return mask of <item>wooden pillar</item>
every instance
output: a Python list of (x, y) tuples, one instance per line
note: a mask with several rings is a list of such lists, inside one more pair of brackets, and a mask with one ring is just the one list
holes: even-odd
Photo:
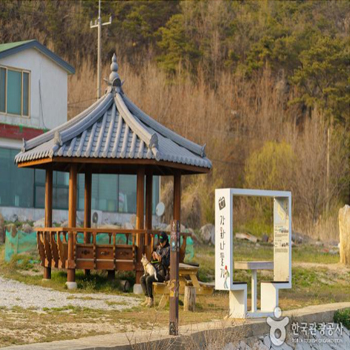
[(173, 219), (178, 221), (181, 222), (181, 172), (180, 174), (179, 172), (174, 175), (174, 187), (173, 210)]
[[(148, 230), (152, 230), (152, 193), (153, 179), (153, 175), (149, 172), (146, 176), (146, 209), (145, 228)], [(153, 241), (150, 234), (147, 234), (146, 237), (146, 243), (145, 241), (147, 258), (150, 260), (153, 249), (153, 247), (151, 244)]]
[[(92, 179), (92, 175), (91, 171), (87, 171), (85, 174), (85, 179), (84, 200), (84, 227), (89, 228), (91, 227), (91, 193)], [(89, 238), (85, 236), (85, 243), (89, 242)]]
[(173, 221), (171, 225), (170, 248), (171, 246), (170, 257), (170, 283), (169, 306), (169, 335), (178, 335), (179, 313), (178, 301), (179, 297), (179, 261), (180, 239), (180, 230), (181, 208), (181, 173), (177, 172), (174, 176), (174, 188), (173, 211)]
[[(52, 203), (53, 181), (53, 172), (52, 168), (50, 168), (46, 170), (45, 192), (45, 227), (52, 227)], [(46, 279), (51, 279), (51, 261), (49, 261), (47, 266), (44, 267), (44, 274), (43, 278)], [(45, 234), (45, 239), (49, 239), (51, 238), (47, 235), (50, 235), (50, 231)]]
[[(136, 220), (136, 229), (144, 229), (144, 187), (145, 167), (139, 167), (137, 173), (137, 197)], [(137, 234), (136, 245), (137, 243), (137, 250), (136, 273), (136, 284), (140, 284), (140, 279), (143, 273), (143, 269), (141, 265), (141, 258), (143, 253), (144, 247), (144, 235)]]
[(170, 245), (170, 267), (169, 306), (169, 335), (178, 335), (179, 317), (179, 256), (180, 226), (180, 222), (174, 219), (171, 224)]
[[(85, 171), (85, 179), (84, 200), (84, 228), (90, 228), (91, 226), (91, 196), (92, 178), (92, 174), (90, 170)], [(89, 232), (85, 232), (84, 235), (84, 243), (90, 243), (91, 238), (91, 234)], [(85, 269), (85, 275), (89, 275), (90, 274), (90, 270), (89, 269)]]
[[(76, 227), (76, 214), (77, 192), (77, 164), (71, 164), (69, 178), (69, 200), (68, 207), (68, 225), (70, 229)], [(74, 257), (75, 241), (74, 237), (73, 232), (69, 232), (68, 237), (68, 250), (67, 273), (67, 282), (75, 282), (75, 261)]]
[[(174, 220), (178, 220), (180, 223), (180, 232), (181, 230), (181, 175), (182, 174), (178, 173), (174, 175), (174, 195), (173, 210), (173, 214)], [(179, 259), (180, 263), (183, 263), (185, 257), (186, 249), (186, 237), (183, 237), (183, 240), (180, 248)]]

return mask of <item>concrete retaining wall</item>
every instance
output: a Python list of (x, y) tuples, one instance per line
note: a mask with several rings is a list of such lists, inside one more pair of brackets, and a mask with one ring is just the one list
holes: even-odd
[[(232, 344), (241, 341), (249, 347), (249, 344), (254, 345), (254, 349), (269, 349), (258, 339), (262, 339), (269, 333), (270, 329), (265, 319), (243, 321), (239, 320), (226, 320), (214, 322), (182, 326), (179, 329), (180, 336), (176, 337), (169, 336), (167, 329), (144, 330), (132, 333), (121, 333), (90, 337), (73, 340), (18, 346), (12, 346), (3, 349), (12, 350), (113, 350), (134, 350), (138, 349), (147, 350), (177, 350), (184, 349), (188, 350), (219, 349), (227, 350), (236, 349)], [(287, 316), (291, 319), (288, 326), (290, 331), (290, 327), (293, 321), (304, 322), (333, 322), (333, 318), (335, 311), (350, 307), (350, 303), (338, 303), (334, 304), (330, 304), (306, 307), (306, 308), (285, 312), (282, 316)], [(287, 345), (279, 349), (292, 349)]]

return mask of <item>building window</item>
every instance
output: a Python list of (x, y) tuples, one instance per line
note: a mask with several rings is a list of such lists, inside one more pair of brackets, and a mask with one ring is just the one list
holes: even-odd
[(100, 174), (92, 174), (92, 209), (110, 212), (118, 212), (118, 200), (117, 202), (118, 194), (118, 182), (119, 178), (118, 175)]
[[(68, 209), (69, 178), (69, 173), (59, 172), (53, 171), (53, 198), (52, 196), (53, 203), (53, 209), (61, 209), (65, 210)], [(34, 207), (39, 208), (45, 208), (45, 170), (35, 169), (34, 193), (35, 193)], [(23, 170), (19, 169), (21, 171)], [(79, 192), (79, 186), (78, 189)]]
[[(45, 170), (40, 169), (18, 168), (14, 161), (15, 156), (18, 154), (19, 150), (4, 148), (0, 147), (0, 207), (45, 208)], [(92, 209), (106, 212), (125, 213), (136, 213), (136, 187), (137, 179), (135, 175), (127, 175), (93, 174), (92, 179)], [(69, 173), (53, 171), (53, 209), (68, 210), (69, 178)], [(77, 200), (78, 210), (84, 211), (84, 174), (79, 174), (77, 186)], [(153, 176), (153, 214), (155, 214), (155, 208), (159, 200), (159, 176)]]
[(34, 169), (19, 169), (14, 162), (14, 158), (19, 151), (14, 149), (0, 148), (0, 206), (16, 207), (29, 208), (33, 207), (33, 203), (34, 195), (33, 191), (34, 181)]
[(137, 199), (137, 175), (119, 175), (119, 213), (136, 213)]
[(7, 114), (23, 116), (29, 116), (29, 110), (30, 102), (29, 104), (30, 92), (30, 72), (28, 71), (15, 69), (4, 67), (0, 67), (0, 112)]

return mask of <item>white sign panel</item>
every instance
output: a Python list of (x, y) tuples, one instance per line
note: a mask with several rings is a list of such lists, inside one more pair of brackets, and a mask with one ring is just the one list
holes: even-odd
[(232, 197), (230, 189), (217, 189), (215, 192), (215, 290), (232, 290), (233, 272), (233, 244), (232, 201)]
[(286, 281), (288, 282), (290, 278), (290, 253), (291, 255), (290, 246), (291, 235), (290, 228), (289, 198), (281, 197), (279, 198), (274, 198), (274, 281), (282, 282)]

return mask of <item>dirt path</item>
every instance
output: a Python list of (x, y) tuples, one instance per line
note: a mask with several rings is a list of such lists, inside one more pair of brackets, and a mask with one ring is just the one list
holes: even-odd
[(88, 294), (82, 293), (76, 294), (65, 292), (56, 291), (52, 289), (31, 285), (0, 277), (0, 307), (12, 308), (13, 307), (20, 307), (26, 309), (30, 308), (39, 310), (55, 308), (63, 308), (69, 306), (103, 310), (122, 310), (129, 309), (139, 304), (140, 300), (134, 297), (115, 295), (109, 295), (100, 293), (92, 294)]
[(299, 267), (309, 269), (318, 268), (322, 268), (327, 269), (331, 271), (345, 273), (350, 272), (350, 267), (340, 264), (330, 264), (318, 263), (298, 262), (293, 262), (293, 267)]

